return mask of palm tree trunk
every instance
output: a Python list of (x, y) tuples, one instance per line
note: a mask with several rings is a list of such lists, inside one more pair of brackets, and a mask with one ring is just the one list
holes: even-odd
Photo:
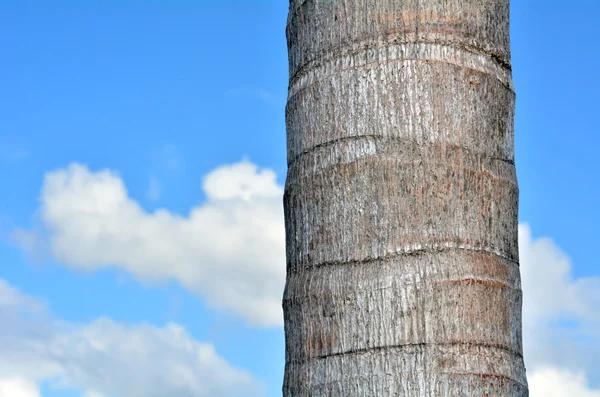
[(509, 0), (291, 0), (287, 28), (290, 74), (288, 103), (286, 108), (288, 169), (284, 201), (286, 221), (287, 278), (284, 299), (286, 345), (285, 396), (528, 396), (522, 353), (521, 318), (522, 299), (518, 258), (518, 188), (514, 164), (513, 127), (515, 97), (511, 74), (509, 42)]

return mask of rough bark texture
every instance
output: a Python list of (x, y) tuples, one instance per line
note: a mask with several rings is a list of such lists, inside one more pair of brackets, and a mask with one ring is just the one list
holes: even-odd
[(522, 354), (521, 317), (522, 298), (518, 260), (517, 231), (518, 188), (514, 164), (513, 127), (515, 97), (511, 77), (509, 42), (509, 0), (291, 0), (287, 28), (290, 76), (287, 110), (288, 170), (284, 201), (286, 219), (287, 281), (284, 296), (286, 347), (284, 396), (528, 396)]

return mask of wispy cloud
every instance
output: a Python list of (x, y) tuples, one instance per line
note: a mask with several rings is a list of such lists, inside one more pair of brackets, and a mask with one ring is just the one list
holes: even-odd
[(176, 171), (181, 169), (183, 165), (183, 157), (180, 152), (178, 148), (173, 144), (167, 144), (162, 147), (159, 151), (156, 157), (156, 164), (159, 169), (170, 171)]
[(600, 389), (592, 389), (587, 382), (587, 378), (600, 380), (600, 278), (594, 277), (575, 279), (572, 273), (572, 264), (567, 255), (549, 238), (533, 239), (529, 225), (523, 224), (519, 226), (519, 241), (524, 300), (523, 308), (524, 352), (531, 388), (531, 397), (568, 397), (573, 396), (600, 397)]
[(13, 165), (21, 163), (25, 160), (30, 156), (30, 152), (24, 148), (19, 146), (0, 141), (0, 163), (3, 163)]
[(170, 323), (161, 328), (145, 324), (127, 325), (103, 318), (87, 324), (73, 324), (54, 318), (37, 299), (23, 294), (0, 278), (0, 376), (0, 395), (15, 397), (39, 397), (39, 382), (50, 382), (52, 387), (83, 390), (88, 397), (109, 396), (148, 397), (171, 396), (185, 397), (200, 396), (260, 396), (264, 393), (263, 384), (246, 371), (233, 367), (217, 354), (211, 344), (197, 342), (181, 325)]
[(30, 230), (20, 228), (16, 228), (10, 232), (9, 239), (10, 243), (11, 243), (28, 254), (30, 261), (36, 262), (42, 259), (47, 253), (46, 248), (47, 250), (46, 241), (42, 231), (37, 228)]
[(150, 202), (155, 203), (162, 199), (165, 185), (168, 185), (174, 176), (180, 174), (184, 167), (184, 158), (181, 152), (175, 144), (165, 144), (152, 153), (152, 157), (148, 169), (150, 175), (148, 178), (148, 184), (146, 190), (146, 197)]
[(150, 201), (154, 202), (159, 201), (162, 195), (162, 187), (159, 180), (156, 177), (152, 176), (154, 177), (150, 177), (148, 185), (147, 193), (147, 197)]

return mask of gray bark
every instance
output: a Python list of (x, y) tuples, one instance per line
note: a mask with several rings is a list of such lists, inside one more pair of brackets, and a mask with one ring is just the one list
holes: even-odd
[(291, 0), (287, 28), (290, 75), (288, 103), (286, 108), (288, 168), (284, 199), (286, 223), (287, 279), (283, 302), (286, 340), (285, 396), (528, 396), (522, 353), (521, 309), (522, 301), (517, 241), (518, 188), (514, 164), (513, 127), (515, 97), (511, 74), (509, 40), (509, 0)]

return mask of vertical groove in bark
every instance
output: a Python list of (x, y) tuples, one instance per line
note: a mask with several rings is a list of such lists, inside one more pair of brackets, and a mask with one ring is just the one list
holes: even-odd
[(286, 109), (288, 168), (284, 200), (286, 223), (287, 279), (284, 300), (286, 344), (285, 396), (528, 396), (521, 342), (521, 294), (517, 239), (518, 188), (514, 165), (513, 131), (514, 101), (509, 48), (509, 0), (291, 0), (287, 29), (290, 69), (289, 97)]

